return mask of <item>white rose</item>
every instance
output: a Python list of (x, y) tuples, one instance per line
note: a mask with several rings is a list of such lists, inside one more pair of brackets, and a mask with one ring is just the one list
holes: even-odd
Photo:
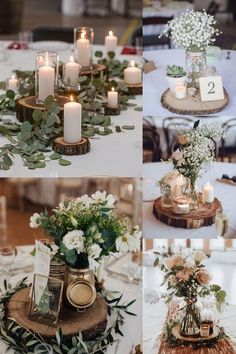
[(96, 259), (99, 258), (100, 255), (102, 251), (101, 247), (97, 244), (96, 243), (92, 245), (88, 248), (88, 253), (89, 257)]
[(30, 218), (30, 227), (33, 228), (38, 228), (40, 225), (41, 224), (40, 219), (40, 214), (36, 213), (34, 213)]
[(174, 287), (176, 286), (177, 282), (177, 277), (176, 279), (175, 275), (171, 274), (173, 275), (170, 275), (168, 279), (171, 286)]
[(77, 201), (82, 204), (86, 207), (89, 207), (93, 202), (93, 200), (86, 194), (82, 196), (78, 198), (77, 197)]
[(83, 236), (84, 234), (82, 230), (74, 230), (72, 231), (67, 233), (63, 238), (63, 243), (66, 247), (66, 248), (71, 250), (75, 248), (78, 254), (84, 251), (84, 238)]
[(193, 258), (195, 261), (200, 263), (201, 262), (205, 259), (207, 258), (205, 254), (205, 253), (200, 250), (197, 250), (193, 252)]

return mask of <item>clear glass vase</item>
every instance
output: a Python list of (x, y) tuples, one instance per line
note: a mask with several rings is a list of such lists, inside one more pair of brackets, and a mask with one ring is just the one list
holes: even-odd
[(185, 313), (181, 322), (180, 334), (185, 337), (199, 337), (200, 335), (200, 330), (201, 320), (200, 311), (196, 303), (196, 299), (190, 299), (192, 300), (187, 300), (187, 304), (185, 308)]
[(161, 199), (162, 207), (165, 208), (171, 208), (173, 206), (173, 202), (171, 194), (162, 194)]
[(205, 76), (205, 72), (207, 64), (206, 63), (206, 51), (204, 50), (202, 51), (197, 51), (199, 52), (191, 51), (186, 51), (186, 68), (187, 82), (190, 87), (193, 87), (198, 88), (199, 86), (199, 77)]
[(74, 28), (74, 39), (75, 55), (78, 63), (82, 68), (83, 69), (91, 70), (92, 68), (93, 45), (94, 35), (94, 31), (92, 28), (88, 27), (77, 27), (79, 28)]

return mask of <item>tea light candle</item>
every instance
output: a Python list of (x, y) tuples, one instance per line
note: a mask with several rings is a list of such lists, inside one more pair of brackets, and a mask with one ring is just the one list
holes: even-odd
[(50, 95), (54, 96), (54, 87), (55, 75), (55, 71), (53, 67), (52, 67), (48, 64), (48, 60), (46, 60), (45, 65), (39, 68), (39, 76), (38, 74), (39, 80), (39, 95), (38, 93), (39, 99), (40, 101), (44, 101), (46, 97)]
[(209, 325), (203, 324), (200, 326), (200, 333), (201, 337), (209, 337), (210, 332), (210, 328)]
[(86, 67), (90, 66), (91, 47), (90, 40), (86, 38), (85, 37), (86, 33), (84, 32), (82, 32), (81, 36), (82, 37), (77, 40), (77, 58), (78, 62), (82, 67)]
[(13, 75), (10, 79), (9, 77), (8, 84), (8, 90), (12, 90), (12, 91), (16, 92), (18, 87), (18, 79)]
[(116, 50), (118, 39), (113, 33), (112, 31), (109, 31), (109, 36), (108, 34), (105, 38), (105, 46), (106, 52), (116, 52)]
[(175, 206), (173, 210), (174, 213), (177, 214), (186, 214), (190, 212), (190, 203), (189, 198), (183, 196), (179, 196), (174, 199)]
[(73, 87), (77, 85), (80, 68), (80, 65), (74, 61), (74, 59), (72, 55), (70, 58), (70, 62), (66, 63), (65, 66), (65, 81), (68, 85)]
[(185, 85), (179, 84), (178, 83), (175, 87), (175, 98), (180, 99), (184, 99), (186, 97), (186, 93), (187, 89)]
[(140, 68), (135, 67), (135, 62), (133, 61), (131, 61), (130, 66), (124, 70), (124, 80), (126, 84), (131, 85), (136, 85), (141, 83), (142, 81), (142, 72)]
[(112, 90), (108, 92), (108, 107), (115, 108), (119, 107), (118, 106), (118, 91), (117, 93), (113, 87)]
[(213, 185), (212, 185), (208, 182), (207, 184), (203, 186), (202, 196), (203, 202), (204, 203), (212, 203), (214, 200), (214, 189)]
[(64, 141), (68, 143), (77, 143), (81, 141), (81, 104), (77, 103), (78, 102), (73, 102), (73, 98), (71, 96), (71, 102), (65, 104), (64, 107)]
[(187, 94), (190, 96), (194, 96), (196, 93), (197, 89), (193, 87), (189, 87), (188, 89), (187, 87)]

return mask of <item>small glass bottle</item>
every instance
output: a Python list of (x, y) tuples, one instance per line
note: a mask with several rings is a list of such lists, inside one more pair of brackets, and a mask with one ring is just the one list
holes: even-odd
[(93, 43), (94, 37), (94, 32), (92, 28), (88, 27), (79, 27), (74, 29), (74, 43), (75, 53), (76, 59), (78, 63), (82, 68), (83, 69), (91, 70), (92, 68)]

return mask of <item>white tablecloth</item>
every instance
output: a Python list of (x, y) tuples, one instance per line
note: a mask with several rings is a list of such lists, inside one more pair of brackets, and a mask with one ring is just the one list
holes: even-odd
[[(51, 161), (45, 169), (30, 170), (23, 166), (20, 157), (14, 158), (14, 164), (10, 170), (1, 172), (1, 177), (13, 177), (11, 176), (26, 177), (34, 176), (43, 177), (48, 176), (57, 177), (75, 177), (101, 175), (127, 177), (136, 177), (142, 175), (142, 164), (141, 166), (142, 156), (141, 144), (142, 137), (141, 133), (142, 129), (142, 113), (135, 111), (133, 107), (123, 112), (118, 116), (112, 117), (114, 134), (106, 136), (97, 136), (90, 140), (91, 146), (91, 151), (87, 155), (66, 157), (72, 164), (66, 167), (61, 166), (55, 161)], [(35, 66), (35, 52), (30, 50), (20, 51), (22, 50), (9, 50), (10, 58), (5, 62), (0, 62), (0, 82), (11, 76), (14, 69), (27, 70), (34, 70)], [(134, 125), (136, 129), (119, 133), (115, 132), (115, 125)], [(71, 51), (60, 52), (60, 60), (64, 61), (68, 61), (69, 57), (72, 53)], [(138, 57), (122, 55), (118, 57), (122, 60), (126, 59), (138, 61)], [(142, 97), (138, 95), (134, 101), (138, 106), (142, 106)], [(0, 137), (0, 146), (8, 142), (5, 138)], [(94, 50), (103, 49), (103, 46), (95, 46)]]
[[(160, 196), (160, 191), (156, 184), (159, 179), (172, 169), (172, 164), (166, 163), (150, 163), (144, 164), (143, 173), (144, 180), (143, 183), (143, 233), (145, 238), (168, 238), (172, 239), (177, 238), (215, 238), (217, 237), (214, 225), (197, 229), (189, 229), (175, 228), (167, 225), (161, 222), (154, 217), (152, 212), (153, 200)], [(203, 187), (201, 186), (209, 181), (214, 185), (215, 195), (221, 202), (224, 209), (229, 216), (230, 238), (236, 238), (236, 216), (235, 211), (236, 187), (220, 183), (216, 181), (216, 178), (221, 178), (223, 174), (227, 174), (231, 177), (236, 174), (236, 164), (224, 163), (217, 163), (219, 162), (213, 164), (209, 171), (201, 178), (197, 182), (199, 190)]]
[[(144, 354), (157, 354), (159, 347), (159, 343), (167, 313), (167, 306), (163, 300), (158, 301), (158, 293), (160, 294), (161, 289), (160, 285), (162, 281), (161, 271), (157, 268), (149, 267), (144, 267), (143, 270), (144, 297), (143, 308), (143, 350)], [(218, 315), (220, 321), (220, 325), (224, 327), (226, 332), (230, 337), (234, 344), (236, 345), (236, 330), (235, 326), (236, 318), (236, 306), (234, 301), (227, 307), (223, 313)], [(218, 278), (217, 279), (217, 272), (213, 277), (214, 282), (223, 286)], [(223, 287), (227, 293), (228, 288)], [(218, 265), (212, 264), (212, 268)], [(231, 299), (232, 297), (234, 293), (231, 293)], [(226, 269), (230, 272), (230, 268)], [(155, 302), (155, 295), (157, 300)]]
[[(130, 308), (131, 311), (137, 314), (137, 316), (131, 316), (125, 315), (125, 325), (121, 329), (125, 337), (114, 336), (115, 339), (120, 339), (118, 346), (118, 348), (116, 343), (112, 346), (107, 349), (107, 354), (130, 354), (132, 346), (141, 343), (142, 329), (142, 317), (141, 290), (139, 286), (134, 284), (128, 284), (116, 279), (109, 277), (107, 277), (105, 281), (105, 286), (108, 290), (113, 291), (118, 291), (124, 293), (123, 301), (127, 303), (136, 298), (136, 302)], [(29, 256), (30, 252), (33, 250), (33, 246), (22, 246), (17, 249), (25, 258)], [(29, 281), (31, 281), (31, 274), (22, 272), (20, 275), (13, 276), (11, 279), (12, 286), (19, 280), (26, 276), (29, 276)], [(3, 354), (7, 353), (10, 354), (14, 354), (13, 350), (6, 351), (7, 346), (0, 340), (0, 353)], [(127, 287), (130, 287), (131, 291), (128, 292), (126, 291)], [(126, 255), (124, 261), (126, 262), (129, 255)]]
[[(144, 115), (151, 116), (160, 115), (175, 115), (162, 107), (160, 101), (162, 95), (168, 86), (165, 74), (167, 65), (179, 65), (185, 67), (185, 51), (182, 49), (165, 49), (167, 50), (148, 51), (144, 53), (144, 58), (155, 62), (157, 69), (144, 75), (144, 80), (143, 107)], [(220, 61), (212, 65), (216, 66), (217, 71), (222, 77), (225, 89), (227, 90), (229, 97), (229, 105), (221, 112), (217, 113), (218, 116), (234, 116), (236, 112), (236, 100), (235, 96), (236, 86), (236, 81), (233, 74), (235, 69), (236, 61), (236, 51), (231, 51), (231, 60), (226, 59), (227, 52), (223, 49)]]

